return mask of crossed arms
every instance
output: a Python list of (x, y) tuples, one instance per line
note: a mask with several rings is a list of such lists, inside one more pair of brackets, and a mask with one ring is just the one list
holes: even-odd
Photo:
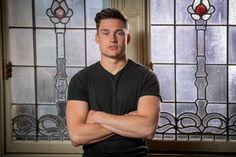
[(103, 140), (116, 134), (127, 137), (136, 138), (152, 139), (154, 135), (156, 128), (160, 110), (160, 99), (155, 96), (143, 96), (139, 98), (137, 109), (136, 111), (133, 111), (125, 115), (115, 115), (99, 111), (89, 110), (88, 103), (84, 101), (74, 100), (70, 100), (67, 102), (66, 115), (67, 125), (68, 131), (72, 145), (76, 146), (95, 143)]

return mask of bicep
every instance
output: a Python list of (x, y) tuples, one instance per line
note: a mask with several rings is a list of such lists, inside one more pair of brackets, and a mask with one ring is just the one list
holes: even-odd
[(86, 123), (86, 119), (88, 114), (88, 103), (84, 101), (76, 100), (69, 100), (67, 103), (66, 111), (66, 115), (67, 127), (69, 132), (73, 132), (74, 130), (75, 129), (79, 127), (79, 125), (85, 124)]

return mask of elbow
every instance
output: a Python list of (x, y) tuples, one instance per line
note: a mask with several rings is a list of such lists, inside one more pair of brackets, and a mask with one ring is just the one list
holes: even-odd
[(77, 137), (70, 137), (71, 144), (75, 147), (77, 147), (82, 145), (87, 144), (87, 141)]
[(156, 131), (156, 127), (150, 127), (146, 128), (144, 135), (144, 138), (149, 140), (153, 139)]

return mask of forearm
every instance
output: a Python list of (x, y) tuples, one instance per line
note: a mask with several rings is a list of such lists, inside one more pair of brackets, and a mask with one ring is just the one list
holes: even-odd
[(81, 124), (76, 128), (72, 129), (74, 130), (69, 132), (72, 144), (75, 146), (83, 145), (86, 144), (90, 144), (98, 142), (110, 137), (114, 134), (113, 133), (107, 129), (98, 124), (90, 124), (84, 123), (86, 124)]
[(105, 128), (115, 133), (126, 137), (137, 138), (146, 138), (150, 139), (153, 137), (156, 127), (156, 121), (152, 121), (145, 116), (139, 115), (114, 115), (102, 112), (98, 112), (98, 113), (96, 116), (97, 123), (101, 125)]

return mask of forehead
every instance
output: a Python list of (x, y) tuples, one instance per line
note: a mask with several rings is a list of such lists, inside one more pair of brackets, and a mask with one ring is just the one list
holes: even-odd
[(125, 29), (125, 26), (124, 22), (118, 19), (104, 19), (102, 20), (101, 20), (99, 28), (99, 30), (108, 29)]

